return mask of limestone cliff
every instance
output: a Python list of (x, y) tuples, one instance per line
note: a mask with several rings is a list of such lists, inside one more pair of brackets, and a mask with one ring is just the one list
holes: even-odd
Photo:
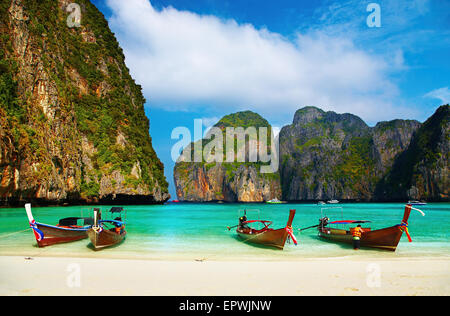
[(0, 205), (13, 205), (28, 201), (44, 203), (161, 203), (169, 198), (167, 184), (163, 172), (163, 166), (152, 147), (149, 131), (149, 123), (144, 111), (145, 100), (140, 87), (132, 79), (126, 66), (123, 53), (102, 14), (87, 0), (77, 1), (81, 8), (81, 27), (69, 27), (67, 20), (69, 14), (66, 10), (71, 1), (65, 0), (7, 0), (0, 3), (0, 58)]
[[(281, 198), (281, 188), (278, 173), (260, 173), (261, 162), (248, 162), (251, 160), (246, 159), (247, 162), (212, 162), (208, 163), (204, 161), (200, 162), (187, 162), (183, 159), (179, 159), (174, 168), (174, 177), (178, 199), (182, 201), (188, 201), (192, 202), (205, 201), (250, 202), (261, 202), (270, 200), (276, 198)], [(241, 127), (246, 129), (251, 126), (256, 128), (266, 127), (270, 133), (270, 126), (268, 122), (256, 113), (247, 111), (228, 115), (221, 119), (215, 126), (221, 129), (224, 134), (227, 127)], [(248, 155), (248, 141), (246, 144), (246, 158)], [(208, 140), (202, 140), (203, 145), (207, 144)], [(223, 139), (225, 149), (225, 136)], [(190, 156), (193, 158), (194, 154)]]
[(377, 190), (378, 199), (403, 200), (410, 199), (417, 200), (440, 201), (450, 201), (450, 171), (449, 167), (450, 135), (450, 109), (449, 105), (443, 105), (420, 127), (411, 141), (407, 149), (399, 155), (390, 171), (379, 184)]
[(330, 199), (349, 200), (373, 200), (377, 184), (390, 169), (398, 155), (407, 148), (414, 133), (420, 125), (418, 121), (396, 120), (377, 124), (373, 129), (357, 116), (350, 114), (339, 114), (332, 112), (326, 112), (314, 107), (307, 107), (297, 111), (294, 118), (293, 124), (283, 128), (280, 133), (280, 155), (281, 165), (280, 169), (283, 199), (290, 200), (326, 200)]

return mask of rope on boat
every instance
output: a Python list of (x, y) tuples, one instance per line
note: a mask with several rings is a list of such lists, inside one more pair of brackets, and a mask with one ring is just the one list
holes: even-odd
[(0, 239), (9, 237), (10, 236), (21, 233), (25, 232), (31, 229), (32, 228), (27, 228), (27, 229), (20, 231), (15, 232), (8, 234), (4, 235), (0, 235)]

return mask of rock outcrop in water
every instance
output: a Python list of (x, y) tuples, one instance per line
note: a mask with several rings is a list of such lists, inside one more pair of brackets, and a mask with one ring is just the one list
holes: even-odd
[[(411, 120), (395, 120), (379, 123), (372, 128), (355, 115), (329, 112), (313, 107), (306, 107), (297, 111), (292, 124), (283, 128), (279, 134), (280, 150), (280, 169), (279, 176), (274, 174), (260, 175), (255, 164), (247, 163), (242, 164), (178, 162), (174, 171), (177, 194), (180, 200), (189, 201), (224, 201), (259, 202), (277, 198), (289, 201), (311, 201), (335, 199), (353, 201), (405, 201), (409, 199), (417, 199), (431, 201), (449, 201), (449, 116), (449, 105), (441, 106), (424, 124)], [(242, 112), (225, 117), (216, 125), (221, 127), (243, 125), (250, 126), (269, 125), (242, 120)], [(253, 118), (260, 117), (252, 112)]]
[(12, 205), (30, 201), (44, 204), (56, 203), (160, 203), (169, 199), (168, 186), (163, 173), (163, 166), (152, 147), (149, 131), (149, 122), (145, 114), (143, 105), (145, 101), (140, 86), (136, 85), (125, 65), (122, 51), (102, 14), (87, 0), (77, 1), (81, 8), (81, 27), (69, 27), (67, 23), (68, 13), (65, 8), (73, 1), (63, 0), (7, 0), (0, 3), (0, 55), (0, 205)]
[(375, 127), (371, 128), (357, 116), (350, 114), (339, 114), (332, 112), (326, 112), (314, 107), (307, 107), (297, 111), (292, 124), (283, 128), (280, 133), (280, 168), (283, 199), (294, 201), (307, 200), (326, 200), (330, 199), (349, 200), (374, 200), (377, 184), (391, 169), (398, 155), (408, 148), (415, 131), (421, 126), (418, 121), (400, 120), (378, 123)]
[[(192, 202), (207, 201), (248, 202), (261, 202), (270, 200), (276, 198), (281, 198), (281, 187), (278, 173), (271, 173), (265, 174), (260, 172), (261, 162), (230, 163), (224, 162), (187, 162), (181, 156), (174, 169), (174, 177), (178, 200)], [(266, 127), (270, 133), (270, 126), (268, 122), (256, 113), (248, 111), (233, 114), (226, 116), (219, 121), (215, 126), (221, 129), (224, 134), (227, 127), (242, 127), (245, 129), (251, 126), (258, 128)], [(202, 140), (204, 146), (211, 140)], [(223, 140), (225, 149), (226, 138), (224, 135)], [(248, 141), (245, 146), (248, 150)]]

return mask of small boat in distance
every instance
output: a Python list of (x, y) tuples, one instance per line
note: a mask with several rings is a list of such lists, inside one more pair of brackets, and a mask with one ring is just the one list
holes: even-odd
[(316, 204), (319, 205), (326, 205), (326, 203), (322, 201), (320, 201)]
[[(360, 239), (361, 247), (377, 248), (391, 251), (395, 251), (404, 231), (408, 238), (409, 242), (412, 242), (408, 229), (408, 220), (412, 209), (420, 212), (424, 217), (425, 215), (421, 210), (414, 208), (409, 204), (405, 206), (403, 218), (401, 223), (394, 226), (376, 230), (372, 230), (369, 227), (363, 228), (363, 232)], [(329, 222), (329, 218), (322, 215), (319, 221), (319, 225), (313, 226), (308, 228), (318, 227), (319, 237), (332, 242), (345, 243), (351, 244), (353, 240), (352, 232), (353, 228), (345, 229), (330, 227), (330, 225), (352, 225), (370, 223), (370, 221), (360, 220), (344, 220)]]
[(340, 202), (338, 200), (335, 199), (327, 201), (328, 204), (337, 204)]
[(60, 219), (58, 225), (52, 225), (36, 222), (33, 217), (31, 209), (31, 204), (27, 203), (25, 207), (30, 226), (32, 229), (36, 240), (39, 247), (44, 247), (62, 243), (70, 242), (88, 238), (87, 232), (91, 227), (93, 223), (93, 218), (87, 217), (71, 217)]
[(278, 200), (279, 199), (275, 198), (274, 199), (267, 201), (266, 202), (266, 203), (271, 204), (285, 204), (286, 202)]
[[(247, 220), (246, 211), (244, 211), (244, 216), (239, 218), (239, 224), (233, 227), (237, 227), (236, 231), (240, 239), (244, 242), (252, 243), (272, 247), (283, 250), (287, 239), (289, 236), (297, 246), (297, 241), (292, 230), (292, 224), (296, 210), (290, 210), (289, 217), (286, 226), (280, 229), (273, 229), (268, 227), (273, 223), (271, 221), (263, 220)], [(257, 229), (250, 227), (249, 224), (254, 224), (257, 223), (262, 224), (263, 228)], [(231, 226), (227, 228), (231, 231)]]
[[(110, 212), (113, 217), (118, 216), (114, 219), (108, 220), (107, 219), (103, 220), (101, 218), (101, 210), (97, 208), (94, 209), (94, 223), (91, 229), (88, 230), (88, 235), (95, 250), (117, 245), (122, 242), (125, 238), (127, 233), (125, 227), (125, 220), (122, 220), (122, 212), (125, 212), (122, 207), (112, 207)], [(126, 212), (125, 215), (126, 218)]]
[(408, 203), (407, 204), (419, 206), (424, 206), (428, 204), (426, 202), (418, 201), (408, 201)]

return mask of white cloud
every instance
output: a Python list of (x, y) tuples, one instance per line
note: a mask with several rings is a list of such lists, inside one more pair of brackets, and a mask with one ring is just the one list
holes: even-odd
[(425, 97), (428, 97), (441, 100), (442, 103), (445, 104), (449, 104), (450, 102), (450, 91), (448, 87), (444, 87), (442, 88), (436, 89), (426, 94), (425, 93)]
[[(254, 110), (270, 120), (281, 120), (292, 119), (294, 111), (303, 106), (314, 105), (329, 110), (354, 113), (369, 121), (393, 118), (412, 111), (393, 104), (392, 100), (398, 95), (398, 88), (389, 80), (390, 62), (357, 48), (351, 40), (339, 35), (326, 35), (318, 30), (299, 35), (292, 41), (266, 29), (257, 29), (249, 24), (239, 24), (233, 20), (223, 20), (213, 16), (205, 16), (168, 7), (158, 12), (147, 0), (107, 0), (113, 14), (109, 22), (124, 50), (127, 64), (138, 83), (142, 85), (147, 98), (152, 105), (174, 110), (202, 109), (207, 106), (217, 107), (224, 113), (246, 109)], [(403, 55), (399, 51), (394, 62), (403, 65)]]

